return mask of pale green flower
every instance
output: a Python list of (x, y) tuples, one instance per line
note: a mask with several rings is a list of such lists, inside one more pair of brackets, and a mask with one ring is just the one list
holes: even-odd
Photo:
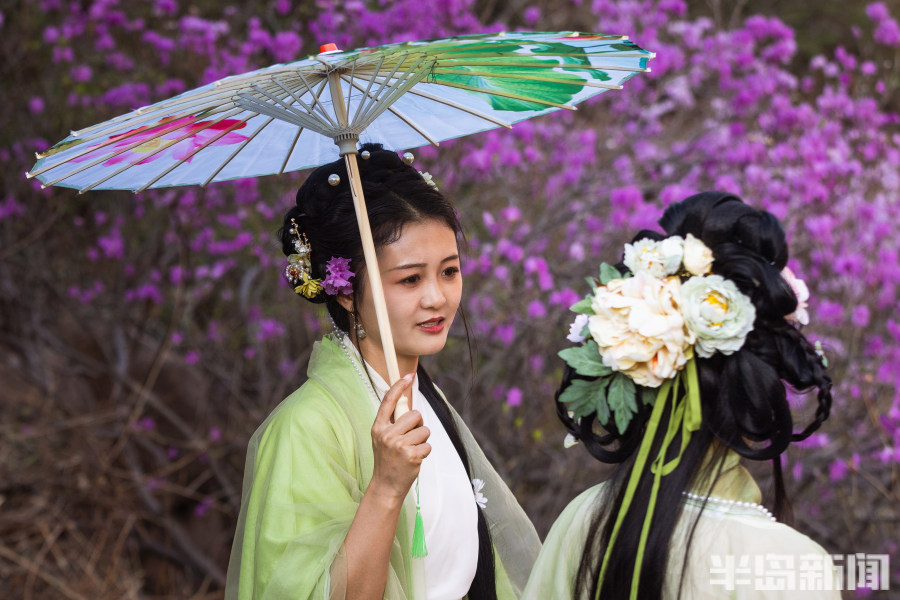
[(696, 336), (695, 350), (698, 356), (708, 358), (717, 351), (728, 356), (742, 347), (748, 333), (752, 330), (755, 319), (755, 308), (749, 298), (739, 291), (735, 283), (716, 274), (702, 277), (692, 277), (681, 285), (681, 311), (687, 326)]

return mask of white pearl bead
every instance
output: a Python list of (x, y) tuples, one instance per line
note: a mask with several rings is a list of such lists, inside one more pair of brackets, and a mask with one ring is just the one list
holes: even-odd
[(757, 510), (763, 514), (769, 519), (774, 522), (777, 520), (768, 509), (761, 505), (746, 501), (739, 501), (732, 499), (717, 498), (713, 496), (705, 497), (701, 495), (685, 491), (681, 494), (689, 499), (716, 505), (721, 505), (727, 507), (737, 507)]

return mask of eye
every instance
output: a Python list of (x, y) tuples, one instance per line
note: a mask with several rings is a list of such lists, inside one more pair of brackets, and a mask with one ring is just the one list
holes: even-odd
[(455, 266), (451, 266), (443, 269), (442, 275), (446, 277), (452, 277), (458, 274), (460, 271), (459, 267)]
[(414, 284), (418, 282), (420, 278), (419, 274), (414, 274), (401, 280), (400, 283), (403, 284)]

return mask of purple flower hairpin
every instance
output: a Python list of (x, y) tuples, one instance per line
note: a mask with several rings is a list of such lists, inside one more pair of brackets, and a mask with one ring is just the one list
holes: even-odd
[(323, 286), (326, 294), (333, 295), (343, 294), (348, 295), (353, 294), (353, 287), (350, 280), (355, 274), (349, 269), (350, 259), (339, 257), (332, 257), (326, 264), (326, 276), (323, 282)]

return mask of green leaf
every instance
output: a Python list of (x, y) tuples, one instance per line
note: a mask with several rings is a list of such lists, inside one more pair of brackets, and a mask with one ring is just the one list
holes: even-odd
[(592, 303), (592, 299), (588, 296), (570, 307), (570, 311), (580, 314), (593, 314)]
[(611, 369), (602, 363), (602, 361), (597, 343), (591, 338), (583, 345), (562, 350), (558, 354), (567, 364), (576, 370), (576, 372), (582, 375), (592, 377), (599, 377), (608, 375), (612, 373)]
[(620, 279), (624, 276), (614, 267), (605, 262), (601, 264), (600, 271), (600, 281), (602, 285), (607, 285), (611, 280)]
[[(583, 84), (588, 77), (603, 80), (607, 74), (593, 68), (583, 50), (566, 44), (554, 43), (529, 44), (523, 41), (522, 49), (528, 44), (529, 54), (517, 54), (514, 47), (505, 44), (500, 51), (491, 48), (491, 43), (460, 48), (453, 53), (454, 62), (439, 58), (440, 68), (451, 69), (453, 73), (443, 72), (432, 75), (428, 80), (430, 83), (463, 85), (486, 90), (513, 94), (557, 104), (566, 104), (585, 88)], [(486, 99), (494, 110), (522, 112), (547, 110), (547, 105), (527, 100), (487, 94)], [(464, 64), (467, 56), (482, 63), (490, 63), (492, 58), (497, 58), (498, 65), (483, 64), (469, 67)], [(553, 68), (560, 64), (584, 66), (583, 72), (579, 69), (557, 70)], [(551, 81), (530, 79), (536, 76)], [(482, 94), (474, 90), (466, 90), (471, 93)], [(545, 67), (538, 71), (535, 66)]]
[(596, 288), (598, 284), (596, 279), (592, 277), (585, 277), (585, 280), (591, 289)]
[(573, 413), (573, 419), (578, 419), (596, 413), (598, 420), (603, 424), (608, 423), (610, 416), (609, 407), (606, 400), (606, 391), (609, 379), (599, 379), (594, 381), (580, 380), (574, 380), (559, 397), (559, 401), (567, 404), (567, 410)]
[(658, 395), (659, 389), (657, 388), (641, 387), (641, 395), (643, 404), (650, 406), (654, 405)]
[(588, 338), (590, 335), (590, 330), (589, 323), (586, 323), (582, 329), (578, 334), (584, 338)]
[(607, 401), (611, 410), (613, 411), (617, 428), (620, 433), (626, 430), (633, 416), (637, 411), (637, 406), (635, 400), (635, 386), (633, 381), (626, 375), (622, 373), (617, 373), (610, 383), (607, 397)]

